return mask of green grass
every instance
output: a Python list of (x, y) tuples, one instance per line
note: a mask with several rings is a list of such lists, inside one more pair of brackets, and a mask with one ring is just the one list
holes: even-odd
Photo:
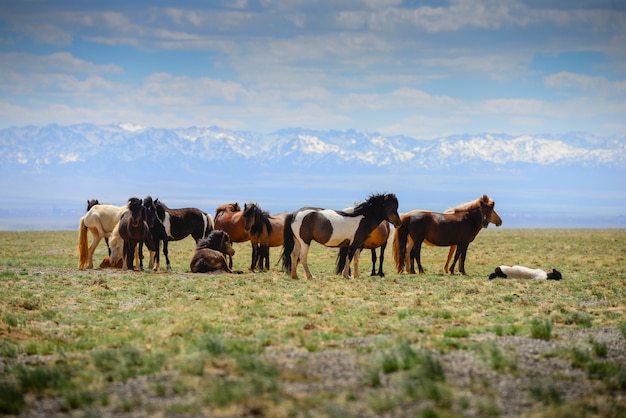
[[(361, 259), (361, 279), (347, 281), (333, 273), (336, 251), (313, 244), (308, 260), (315, 280), (302, 280), (293, 281), (276, 266), (280, 249), (271, 250), (272, 269), (268, 272), (249, 273), (250, 244), (236, 244), (235, 268), (245, 271), (240, 275), (195, 275), (187, 272), (194, 245), (190, 239), (169, 244), (174, 272), (145, 273), (114, 270), (77, 270), (76, 232), (0, 232), (0, 356), (7, 366), (0, 370), (0, 413), (15, 414), (26, 411), (35, 399), (59, 397), (62, 410), (98, 415), (98, 409), (125, 412), (162, 408), (114, 390), (117, 386), (146, 379), (150, 398), (175, 398), (164, 407), (170, 414), (193, 415), (263, 414), (273, 416), (298, 416), (301, 411), (311, 411), (311, 416), (360, 416), (360, 412), (399, 415), (408, 408), (414, 416), (462, 416), (467, 408), (484, 417), (504, 414), (488, 381), (464, 387), (446, 378), (439, 356), (461, 351), (474, 354), (489, 371), (517, 377), (522, 372), (517, 353), (483, 339), (528, 338), (558, 343), (564, 332), (615, 326), (626, 337), (626, 275), (624, 268), (625, 230), (512, 230), (491, 228), (480, 233), (468, 251), (467, 276), (444, 276), (442, 268), (448, 248), (423, 247), (422, 261), (427, 275), (395, 275), (390, 248), (386, 249), (385, 278), (370, 277), (369, 251)], [(626, 370), (610, 358), (612, 349), (601, 341), (589, 340), (586, 345), (553, 354), (568, 359), (592, 381), (605, 381), (602, 391), (626, 391)], [(346, 350), (356, 357), (363, 376), (348, 385), (326, 390), (298, 390), (288, 388), (317, 384), (324, 388), (320, 377), (305, 370), (317, 356), (333, 350)], [(537, 381), (527, 390), (536, 415), (548, 415), (554, 411), (603, 410), (593, 399), (605, 392), (570, 401), (549, 381)], [(554, 267), (563, 272), (564, 281), (487, 280), (488, 275), (498, 264), (520, 264), (547, 269)], [(297, 352), (295, 359), (286, 355), (270, 361), (267, 353)], [(93, 262), (98, 265), (106, 251), (102, 243)], [(613, 410), (622, 411), (623, 404), (610, 404)]]

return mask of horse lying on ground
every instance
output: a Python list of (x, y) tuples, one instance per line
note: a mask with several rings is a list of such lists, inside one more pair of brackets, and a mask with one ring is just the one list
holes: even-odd
[[(100, 241), (104, 238), (110, 237), (113, 230), (117, 225), (123, 213), (129, 210), (127, 206), (118, 206), (102, 204), (98, 204), (91, 207), (86, 214), (80, 219), (79, 226), (79, 239), (78, 243), (79, 259), (79, 269), (93, 269), (93, 255)], [(89, 231), (93, 238), (91, 245), (88, 244), (88, 239), (87, 232)]]
[(302, 263), (307, 279), (313, 278), (308, 266), (307, 259), (309, 248), (312, 240), (328, 247), (348, 247), (347, 261), (342, 274), (344, 278), (349, 279), (349, 264), (354, 260), (354, 277), (359, 278), (358, 260), (361, 247), (371, 232), (385, 219), (396, 226), (400, 226), (400, 219), (397, 211), (398, 207), (398, 200), (394, 194), (377, 194), (370, 196), (367, 200), (348, 210), (335, 210), (305, 207), (286, 216), (284, 231), (284, 240), (282, 258), (283, 271), (290, 272), (292, 279), (298, 279), (297, 270), (298, 261)]
[(541, 269), (533, 269), (528, 267), (516, 265), (514, 266), (507, 266), (503, 265), (495, 268), (495, 271), (489, 275), (489, 279), (492, 280), (498, 277), (512, 279), (518, 278), (521, 279), (556, 280), (562, 280), (562, 275), (558, 270), (554, 269), (549, 273)]
[[(225, 255), (233, 256), (236, 253), (232, 246), (229, 236), (226, 232), (219, 230), (215, 230), (211, 232), (207, 238), (199, 240), (195, 252), (190, 263), (190, 270), (194, 273), (204, 273), (222, 271), (229, 273), (235, 272), (228, 266)], [(242, 273), (238, 271), (236, 273)]]
[[(245, 228), (244, 214), (237, 202), (233, 202), (217, 207), (214, 218), (215, 229), (222, 230), (229, 234), (231, 242), (245, 242), (251, 239), (248, 232)], [(232, 269), (232, 257), (229, 256), (229, 265)]]
[(395, 263), (398, 274), (405, 269), (407, 243), (409, 235), (413, 241), (414, 245), (410, 252), (410, 262), (408, 268), (410, 274), (415, 274), (413, 259), (417, 261), (419, 272), (425, 273), (421, 263), (421, 244), (426, 241), (435, 246), (447, 246), (458, 245), (455, 254), (449, 273), (454, 274), (454, 268), (457, 261), (459, 261), (459, 272), (466, 275), (465, 262), (468, 247), (482, 228), (486, 228), (491, 218), (495, 203), (486, 194), (474, 201), (459, 206), (451, 213), (440, 213), (424, 211), (420, 211), (405, 216), (395, 233), (393, 246)]
[(288, 213), (282, 213), (274, 215), (270, 215), (268, 211), (263, 211), (256, 203), (246, 203), (243, 210), (244, 224), (244, 229), (248, 232), (252, 246), (252, 257), (250, 271), (256, 268), (269, 270), (270, 258), (270, 247), (275, 247), (282, 246), (284, 241), (284, 223)]
[[(389, 222), (385, 220), (378, 225), (370, 234), (361, 249), (370, 249), (371, 253), (372, 267), (371, 276), (375, 276), (384, 277), (383, 266), (384, 258), (384, 254), (390, 232)], [(339, 274), (343, 271), (347, 257), (348, 251), (348, 247), (341, 247), (339, 251), (336, 264), (336, 273)], [(376, 248), (380, 248), (380, 254), (378, 271), (376, 271), (376, 263), (377, 259)]]

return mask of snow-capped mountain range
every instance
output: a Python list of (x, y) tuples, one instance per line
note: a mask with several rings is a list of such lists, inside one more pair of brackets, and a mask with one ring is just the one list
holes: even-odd
[(427, 169), (436, 169), (458, 165), (486, 162), (501, 165), (515, 163), (572, 165), (626, 167), (626, 137), (599, 137), (578, 133), (557, 136), (541, 135), (514, 136), (502, 134), (490, 134), (451, 136), (434, 140), (417, 140), (403, 136), (391, 136), (353, 131), (315, 131), (304, 129), (286, 129), (268, 134), (226, 130), (214, 127), (169, 129), (145, 128), (128, 123), (104, 126), (82, 124), (69, 126), (49, 125), (41, 127), (27, 126), (0, 130), (0, 160), (3, 164), (14, 164), (41, 168), (48, 165), (87, 163), (95, 159), (119, 160), (127, 162), (139, 159), (160, 160), (165, 159), (196, 159), (206, 161), (240, 160), (267, 163), (291, 159), (299, 164), (312, 164), (321, 160), (332, 163), (350, 163), (382, 167), (408, 164)]
[(0, 229), (72, 229), (84, 212), (86, 199), (97, 198), (103, 202), (121, 205), (130, 197), (156, 196), (172, 207), (195, 206), (211, 213), (222, 203), (254, 201), (270, 212), (291, 211), (303, 206), (316, 206), (340, 209), (375, 192), (391, 191), (398, 195), (401, 211), (416, 209), (443, 210), (486, 193), (496, 201), (496, 208), (507, 226), (540, 227), (626, 227), (626, 136), (604, 137), (580, 133), (561, 135), (531, 135), (517, 136), (502, 134), (457, 135), (428, 140), (355, 131), (320, 131), (298, 128), (283, 129), (269, 134), (204, 127), (169, 129), (147, 128), (128, 123), (109, 125), (82, 124), (67, 126), (54, 125), (14, 127), (0, 130)]

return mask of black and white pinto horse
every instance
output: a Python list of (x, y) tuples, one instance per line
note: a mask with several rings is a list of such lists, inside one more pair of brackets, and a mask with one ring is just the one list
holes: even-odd
[(171, 265), (168, 254), (168, 241), (176, 241), (181, 240), (191, 235), (197, 243), (200, 240), (207, 237), (214, 228), (213, 218), (208, 214), (196, 208), (186, 208), (172, 209), (168, 207), (157, 198), (153, 200), (149, 195), (144, 200), (144, 207), (146, 208), (149, 227), (153, 236), (154, 248), (149, 248), (150, 252), (150, 260), (149, 267), (155, 271), (159, 270), (160, 266), (160, 242), (163, 242), (163, 250), (166, 260), (167, 271), (171, 270)]
[(283, 271), (290, 272), (292, 279), (298, 279), (297, 270), (298, 260), (302, 263), (307, 279), (313, 278), (308, 266), (307, 257), (311, 242), (315, 241), (328, 247), (348, 247), (348, 259), (342, 274), (345, 279), (349, 278), (350, 263), (354, 260), (354, 276), (358, 279), (358, 260), (360, 249), (369, 235), (383, 220), (387, 220), (397, 226), (401, 224), (398, 212), (398, 200), (394, 194), (373, 194), (365, 201), (352, 208), (341, 210), (336, 210), (306, 207), (290, 214), (285, 218), (284, 239), (282, 258)]

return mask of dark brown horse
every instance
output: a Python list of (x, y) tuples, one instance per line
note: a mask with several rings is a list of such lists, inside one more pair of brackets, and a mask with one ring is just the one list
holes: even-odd
[[(449, 268), (450, 262), (453, 258), (456, 251), (457, 246), (455, 245), (450, 246), (445, 265), (444, 266), (444, 272), (449, 274)], [(494, 209), (491, 214), (490, 223), (496, 225), (497, 228), (502, 225), (502, 220), (498, 213)], [(410, 254), (413, 247), (413, 241), (409, 235), (407, 242), (406, 253), (407, 258), (405, 261), (406, 263), (410, 262)], [(420, 212), (426, 212), (423, 210), (415, 210), (404, 214), (400, 214), (400, 218), (403, 219), (407, 216), (413, 214)], [(454, 209), (448, 209), (443, 213), (453, 213), (457, 209), (453, 208)], [(430, 246), (435, 246), (427, 240), (425, 240), (424, 243)]]
[[(228, 233), (232, 242), (245, 242), (250, 240), (250, 235), (245, 229), (245, 221), (243, 216), (243, 212), (237, 202), (225, 204), (216, 209), (214, 220), (215, 225), (215, 229), (223, 230)], [(229, 256), (229, 265), (232, 269), (232, 257)]]
[[(382, 221), (377, 227), (368, 237), (363, 245), (362, 249), (370, 249), (371, 251), (372, 267), (371, 276), (377, 276), (384, 277), (383, 267), (384, 255), (390, 231), (389, 221)], [(336, 273), (339, 274), (343, 271), (348, 252), (347, 247), (342, 247), (339, 251), (337, 259), (336, 269)], [(376, 249), (380, 247), (379, 267), (377, 272), (376, 270), (376, 264), (377, 258)]]
[(232, 269), (228, 266), (225, 255), (232, 256), (236, 253), (232, 246), (229, 236), (226, 232), (219, 230), (215, 230), (210, 233), (208, 237), (198, 241), (195, 252), (190, 263), (190, 270), (194, 273), (205, 273), (218, 271), (222, 270), (228, 273), (233, 273)]
[(465, 267), (465, 261), (468, 247), (481, 229), (488, 226), (495, 203), (486, 194), (481, 197), (458, 208), (450, 213), (440, 213), (424, 211), (418, 211), (404, 217), (400, 225), (396, 230), (394, 241), (394, 260), (399, 274), (405, 267), (407, 240), (410, 235), (414, 245), (410, 254), (409, 274), (415, 274), (413, 259), (417, 260), (419, 272), (424, 273), (421, 263), (421, 246), (424, 241), (436, 246), (449, 246), (456, 245), (457, 247), (450, 271), (453, 275), (455, 263), (459, 260), (459, 270), (461, 274), (466, 274)]
[(282, 246), (284, 239), (284, 224), (287, 213), (282, 213), (274, 215), (270, 215), (268, 211), (263, 211), (256, 203), (246, 203), (243, 210), (244, 222), (244, 228), (249, 234), (252, 245), (252, 259), (250, 269), (253, 270), (256, 268), (269, 270), (270, 251), (270, 247)]
[(308, 279), (312, 279), (312, 275), (308, 267), (307, 256), (311, 241), (315, 241), (328, 247), (348, 247), (347, 262), (342, 274), (345, 279), (349, 278), (349, 265), (354, 260), (354, 277), (359, 278), (358, 263), (358, 257), (362, 246), (371, 232), (384, 220), (391, 221), (395, 226), (400, 226), (400, 219), (397, 212), (398, 206), (398, 200), (394, 194), (376, 194), (370, 196), (367, 200), (349, 209), (340, 211), (316, 208), (303, 208), (287, 216), (285, 222), (283, 252), (282, 257), (284, 271), (291, 272), (292, 279), (297, 279), (297, 262), (301, 261)]
[(134, 270), (133, 261), (136, 246), (138, 247), (139, 263), (139, 269), (143, 272), (143, 246), (146, 241), (153, 246), (152, 239), (148, 225), (146, 221), (146, 211), (142, 204), (142, 200), (132, 196), (128, 201), (128, 211), (124, 212), (121, 217), (119, 223), (119, 235), (124, 241), (124, 267), (130, 270)]

